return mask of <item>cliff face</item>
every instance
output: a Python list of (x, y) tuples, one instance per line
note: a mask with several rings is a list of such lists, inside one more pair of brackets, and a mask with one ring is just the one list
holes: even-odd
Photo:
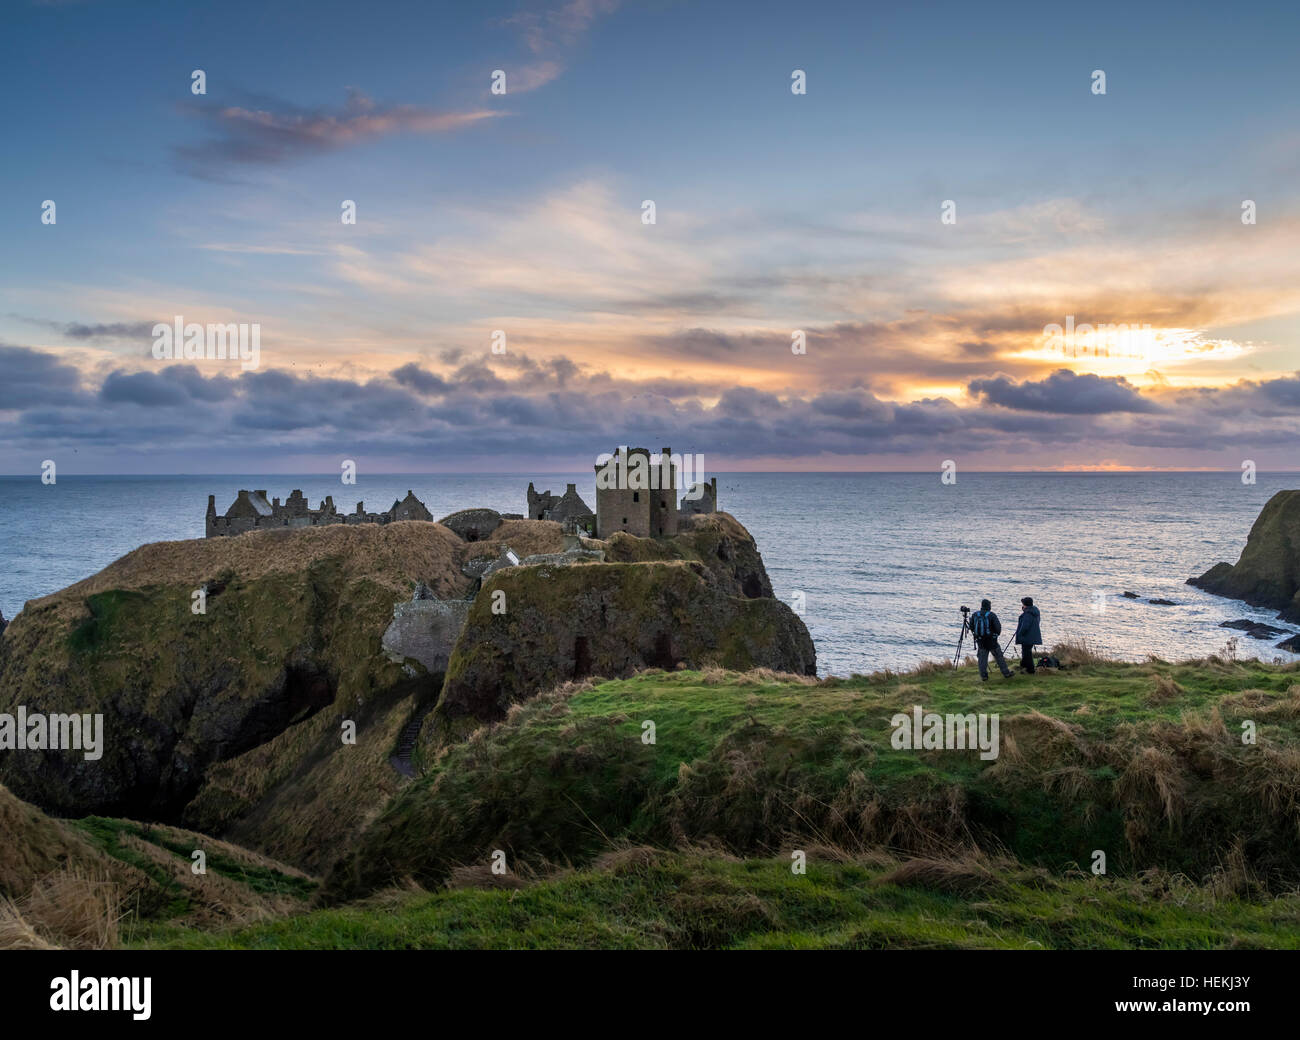
[(753, 599), (774, 597), (772, 587), (756, 543), (746, 528), (727, 512), (697, 516), (683, 521), (678, 535), (670, 539), (647, 539), (637, 538), (620, 532), (604, 543), (606, 560), (613, 562), (640, 562), (681, 560), (700, 563), (708, 570), (720, 588), (730, 595)]
[[(353, 841), (406, 781), (389, 759), (410, 754), (423, 718), (443, 693), (438, 719), (476, 722), (499, 717), (511, 705), (575, 675), (621, 675), (641, 667), (708, 664), (815, 674), (815, 651), (801, 620), (774, 598), (754, 540), (735, 519), (722, 514), (698, 518), (693, 529), (673, 539), (584, 541), (587, 551), (554, 558), (566, 545), (559, 523), (506, 520), (483, 541), (468, 543), (440, 524), (424, 522), (271, 530), (233, 537), (146, 545), (82, 582), (26, 606), (0, 637), (0, 712), (103, 714), (103, 756), (91, 761), (80, 750), (0, 753), (0, 780), (19, 797), (59, 816), (123, 816), (177, 824), (234, 841), (310, 871), (322, 868)], [(543, 562), (493, 571), (469, 607), (483, 558), (498, 559), (503, 544)], [(493, 613), (497, 591), (505, 593), (506, 613)]]
[[(326, 830), (338, 841), (397, 788), (388, 760), (397, 733), (421, 701), (435, 699), (441, 678), (389, 659), (379, 645), (398, 601), (407, 600), (417, 580), (445, 596), (463, 593), (469, 584), (458, 567), (459, 539), (434, 523), (404, 523), (261, 532), (237, 537), (144, 546), (78, 585), (27, 605), (0, 638), (0, 712), (103, 714), (103, 757), (91, 762), (79, 751), (19, 751), (0, 754), (0, 779), (20, 797), (61, 815), (95, 814), (183, 822), (281, 852), (293, 862), (314, 864)], [(356, 724), (355, 744), (342, 741), (346, 720)], [(204, 590), (203, 614), (193, 610), (197, 590)]]
[(510, 705), (565, 681), (593, 676), (619, 677), (641, 668), (699, 667), (712, 663), (735, 671), (761, 667), (807, 675), (816, 673), (815, 650), (804, 623), (783, 603), (771, 598), (744, 598), (700, 562), (603, 563), (557, 567), (543, 565), (506, 568), (490, 576), (470, 610), (467, 624), (452, 654), (437, 715), (447, 722), (467, 715), (484, 722), (502, 718)]
[(1242, 600), (1252, 605), (1278, 610), (1281, 618), (1300, 623), (1300, 489), (1277, 492), (1266, 504), (1251, 529), (1247, 542), (1236, 565), (1224, 562), (1217, 564), (1198, 578), (1189, 579), (1188, 583), (1218, 595)]

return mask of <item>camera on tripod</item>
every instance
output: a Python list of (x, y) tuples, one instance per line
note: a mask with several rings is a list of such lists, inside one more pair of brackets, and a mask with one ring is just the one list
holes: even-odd
[[(961, 664), (962, 648), (967, 633), (971, 631), (969, 623), (970, 607), (963, 605), (959, 608), (962, 615), (962, 625), (961, 634), (956, 651), (953, 658), (953, 667), (956, 668)], [(972, 639), (975, 637), (972, 631)]]

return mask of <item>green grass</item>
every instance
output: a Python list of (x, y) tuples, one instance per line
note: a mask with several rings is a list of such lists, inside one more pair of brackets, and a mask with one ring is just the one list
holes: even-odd
[[(794, 834), (851, 850), (886, 847), (914, 854), (970, 844), (1052, 870), (1087, 869), (1096, 850), (1105, 851), (1111, 872), (1134, 875), (1152, 867), (1206, 879), (1234, 856), (1274, 891), (1300, 881), (1300, 688), (1295, 667), (1209, 660), (1181, 665), (1100, 663), (983, 684), (972, 667), (809, 683), (758, 673), (653, 672), (537, 698), (502, 722), (445, 749), (418, 781), (398, 796), (327, 883), (329, 899), (351, 899), (408, 876), (435, 887), (459, 864), (480, 863), (497, 847), (523, 863), (586, 865), (616, 840), (670, 847), (683, 841), (714, 843), (740, 856), (765, 855)], [(973, 752), (892, 748), (890, 719), (915, 704), (934, 712), (998, 714), (1003, 752), (995, 763)], [(1249, 718), (1258, 727), (1258, 744), (1243, 745), (1239, 723)], [(645, 721), (655, 723), (655, 744), (641, 741)]]
[(789, 857), (737, 861), (694, 853), (665, 853), (618, 868), (577, 870), (515, 890), (491, 889), (387, 893), (361, 904), (314, 912), (242, 928), (213, 931), (163, 927), (152, 934), (147, 945), (160, 948), (255, 949), (867, 948), (1218, 949), (1250, 947), (1300, 948), (1300, 895), (1252, 903), (1161, 880), (1129, 881), (1100, 877), (1053, 879), (1018, 870), (971, 895), (912, 884), (881, 883), (886, 867), (820, 860), (813, 851), (805, 876), (792, 875)]
[(133, 612), (140, 609), (147, 601), (145, 594), (137, 591), (112, 590), (87, 596), (86, 603), (91, 615), (70, 632), (68, 638), (69, 647), (76, 653), (89, 653), (103, 648), (121, 626), (122, 620)]
[[(133, 908), (138, 917), (151, 920), (172, 920), (183, 917), (197, 909), (196, 892), (185, 886), (142, 851), (127, 844), (124, 839), (128, 837), (139, 839), (174, 856), (189, 869), (194, 847), (169, 838), (165, 830), (132, 821), (105, 817), (88, 817), (68, 822), (83, 833), (91, 842), (114, 858), (143, 872), (153, 884)], [(319, 885), (314, 879), (283, 873), (272, 868), (238, 862), (215, 849), (205, 850), (205, 866), (208, 871), (244, 886), (260, 895), (283, 896), (302, 901), (310, 900)]]
[[(131, 930), (133, 946), (176, 948), (1300, 948), (1300, 671), (1296, 667), (1210, 659), (1185, 665), (1093, 663), (983, 684), (972, 667), (810, 682), (766, 673), (657, 672), (557, 689), (430, 756), (427, 770), (397, 795), (315, 894), (315, 908), (240, 927), (199, 924), (167, 907)], [(890, 719), (915, 704), (935, 713), (996, 713), (1001, 719), (1001, 756), (985, 762), (973, 751), (913, 751), (890, 746)], [(190, 851), (121, 821), (90, 819), (79, 825), (109, 851), (127, 831), (184, 857)], [(308, 898), (313, 882), (240, 867), (237, 879), (255, 890)], [(499, 848), (514, 872), (503, 887), (488, 886), (486, 865)], [(806, 876), (789, 870), (794, 849), (808, 853)], [(1258, 743), (1242, 744), (1240, 722), (1256, 723)], [(1106, 852), (1107, 874), (1091, 875), (1096, 850)], [(646, 720), (654, 722), (655, 743), (642, 741)]]

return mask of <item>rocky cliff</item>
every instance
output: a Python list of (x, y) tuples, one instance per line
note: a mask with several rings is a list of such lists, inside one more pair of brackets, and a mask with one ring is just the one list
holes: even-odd
[[(95, 762), (76, 751), (13, 752), (0, 755), (0, 779), (22, 798), (60, 815), (98, 814), (177, 822), (277, 851), (293, 862), (314, 864), (329, 857), (327, 841), (344, 841), (398, 786), (388, 760), (397, 734), (422, 701), (436, 699), (442, 678), (394, 661), (380, 647), (397, 602), (408, 599), (419, 580), (444, 597), (463, 594), (470, 584), (457, 566), (464, 543), (436, 523), (408, 523), (259, 532), (237, 537), (145, 545), (89, 579), (24, 607), (0, 639), (0, 711), (101, 713), (104, 717), (104, 755)], [(345, 722), (355, 725), (355, 743), (344, 743)]]
[[(324, 868), (353, 841), (407, 780), (391, 760), (409, 761), (426, 714), (443, 695), (437, 718), (472, 725), (498, 717), (509, 705), (576, 675), (620, 675), (645, 666), (721, 664), (814, 674), (815, 651), (801, 620), (774, 598), (754, 540), (733, 518), (722, 514), (697, 518), (691, 529), (673, 539), (566, 540), (559, 523), (507, 520), (472, 544), (440, 524), (425, 522), (271, 530), (233, 537), (144, 545), (85, 581), (27, 605), (0, 637), (0, 712), (103, 714), (103, 757), (92, 761), (79, 751), (6, 752), (0, 756), (0, 780), (21, 798), (57, 815), (123, 816), (181, 825), (245, 845), (309, 871)], [(531, 565), (485, 568), (483, 562), (505, 559), (506, 544)], [(493, 613), (496, 592), (504, 593), (505, 613)]]
[(490, 576), (470, 609), (466, 626), (453, 650), (436, 716), (449, 722), (467, 715), (482, 722), (500, 719), (511, 705), (565, 681), (593, 676), (620, 677), (642, 668), (702, 667), (711, 664), (738, 671), (760, 667), (806, 675), (816, 675), (815, 649), (804, 623), (783, 603), (769, 597), (748, 598), (737, 594), (735, 576), (723, 580), (701, 562), (677, 560), (639, 563), (601, 563), (560, 567), (545, 564), (504, 568)]
[(1187, 583), (1218, 595), (1242, 600), (1252, 605), (1275, 609), (1283, 619), (1300, 623), (1300, 490), (1279, 491), (1267, 502), (1251, 529), (1244, 549), (1235, 565), (1222, 562)]

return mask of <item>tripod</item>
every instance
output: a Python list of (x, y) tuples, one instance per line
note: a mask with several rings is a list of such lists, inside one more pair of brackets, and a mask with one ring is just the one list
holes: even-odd
[[(969, 608), (962, 608), (962, 627), (958, 644), (953, 659), (953, 667), (956, 668), (960, 666), (962, 658), (962, 648), (967, 634), (970, 630), (968, 616)], [(974, 635), (972, 631), (972, 642), (974, 645)]]

